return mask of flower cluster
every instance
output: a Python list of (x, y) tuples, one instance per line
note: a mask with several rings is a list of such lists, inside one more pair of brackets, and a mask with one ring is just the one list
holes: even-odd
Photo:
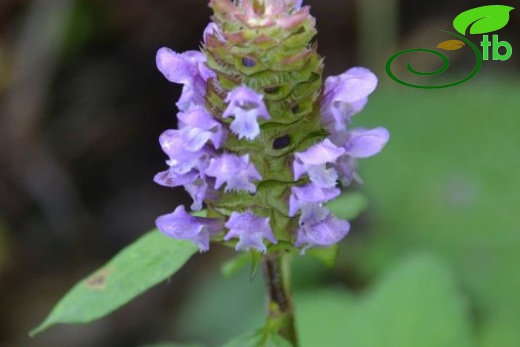
[(268, 245), (284, 241), (304, 250), (314, 246), (329, 246), (341, 240), (349, 232), (350, 224), (334, 216), (323, 205), (341, 194), (338, 182), (345, 186), (360, 180), (356, 172), (357, 159), (371, 156), (379, 152), (390, 138), (385, 128), (365, 129), (350, 129), (351, 117), (362, 110), (377, 84), (377, 77), (365, 68), (353, 68), (338, 76), (328, 77), (322, 87), (322, 60), (310, 43), (315, 34), (314, 18), (309, 15), (309, 7), (296, 0), (209, 0), (215, 14), (204, 32), (203, 49), (179, 54), (167, 48), (161, 48), (157, 55), (157, 67), (169, 81), (184, 85), (178, 103), (178, 129), (165, 131), (159, 138), (160, 145), (168, 157), (168, 169), (155, 175), (155, 183), (169, 187), (183, 186), (193, 199), (192, 210), (197, 211), (206, 205), (208, 217), (194, 217), (181, 206), (172, 213), (159, 217), (156, 222), (159, 229), (168, 236), (193, 241), (202, 252), (208, 250), (210, 238), (234, 243), (237, 250), (254, 250), (266, 252)]

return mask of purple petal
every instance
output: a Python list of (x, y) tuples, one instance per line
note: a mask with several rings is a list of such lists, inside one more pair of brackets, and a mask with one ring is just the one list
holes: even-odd
[(350, 123), (350, 117), (355, 114), (361, 111), (367, 102), (367, 98), (375, 89), (377, 85), (377, 78), (370, 70), (363, 68), (358, 67), (350, 69), (341, 75), (329, 77), (325, 82), (324, 95), (321, 103), (323, 123), (328, 126), (337, 131), (343, 130), (346, 123)]
[(319, 165), (327, 163), (332, 163), (340, 156), (345, 152), (345, 150), (333, 144), (329, 139), (326, 139), (322, 142), (312, 146), (305, 151), (300, 153), (295, 154), (296, 158), (303, 164), (308, 165)]
[(350, 228), (350, 225), (348, 221), (341, 220), (332, 215), (330, 215), (323, 220), (315, 224), (304, 224), (299, 228), (295, 246), (299, 247), (305, 244), (307, 248), (314, 246), (330, 246), (338, 242), (346, 236)]
[(310, 181), (320, 188), (335, 188), (338, 177), (338, 174), (334, 168), (326, 168), (326, 164), (322, 165), (314, 165), (310, 167), (307, 171)]
[(264, 238), (275, 244), (277, 243), (270, 226), (269, 219), (256, 216), (250, 210), (243, 213), (233, 212), (225, 225), (229, 230), (228, 234), (225, 236), (224, 240), (228, 241), (232, 238), (239, 238), (239, 241), (236, 246), (236, 250), (248, 250), (252, 248), (262, 252), (266, 252), (266, 247), (263, 241)]
[(238, 135), (239, 139), (246, 138), (249, 140), (252, 140), (257, 137), (260, 133), (260, 127), (257, 121), (257, 111), (255, 110), (245, 111), (240, 109), (236, 109), (234, 115), (235, 115), (235, 119), (231, 124), (230, 128), (234, 134)]
[(173, 168), (170, 169), (159, 173), (154, 176), (154, 180), (157, 184), (168, 187), (175, 187), (185, 185), (191, 183), (196, 180), (199, 175), (195, 170), (192, 170), (187, 173), (181, 174), (183, 173), (177, 173)]
[(157, 53), (156, 60), (157, 66), (160, 72), (171, 82), (185, 84), (190, 82), (198, 73), (198, 66), (182, 55), (177, 53), (166, 47), (163, 48), (159, 49)]
[(226, 137), (221, 124), (214, 119), (204, 108), (200, 107), (191, 107), (188, 111), (184, 112), (180, 112), (177, 116), (179, 121), (179, 128), (189, 127), (201, 129), (211, 132), (210, 136), (213, 143), (216, 149), (220, 148), (220, 146)]
[(207, 36), (210, 35), (216, 36), (220, 41), (226, 41), (224, 37), (217, 24), (213, 22), (210, 22), (206, 27), (203, 33), (203, 39), (205, 44), (206, 44)]
[(219, 219), (196, 217), (192, 216), (185, 211), (184, 206), (181, 205), (176, 208), (174, 212), (157, 218), (156, 223), (159, 230), (166, 235), (178, 239), (189, 240), (198, 245), (200, 251), (207, 251), (209, 248), (209, 241), (211, 234), (220, 232), (222, 229)]
[(188, 183), (184, 187), (189, 194), (193, 200), (193, 203), (190, 208), (194, 211), (198, 211), (202, 209), (202, 204), (205, 199), (207, 190), (208, 190), (208, 185), (204, 179), (199, 179)]
[(289, 203), (289, 216), (292, 218), (305, 203), (322, 203), (326, 202), (335, 198), (340, 194), (340, 190), (337, 188), (321, 188), (312, 183), (310, 183), (303, 186), (298, 186), (292, 187), (291, 192)]
[(343, 186), (345, 187), (351, 184), (352, 180), (358, 183), (358, 184), (362, 184), (362, 180), (357, 174), (356, 169), (357, 171), (357, 159), (346, 155), (339, 158), (337, 162), (334, 166), (339, 176), (339, 178)]
[(385, 146), (389, 139), (389, 132), (384, 128), (379, 127), (374, 129), (366, 130), (368, 129), (356, 129), (349, 131), (349, 141), (345, 144), (346, 154), (356, 158), (363, 158), (372, 156), (378, 153)]
[(204, 98), (206, 93), (206, 83), (201, 76), (195, 76), (192, 81), (185, 84), (178, 102), (177, 101), (176, 105), (180, 111), (186, 111), (193, 107), (194, 105), (203, 106), (205, 102)]
[(206, 175), (216, 178), (215, 188), (218, 189), (225, 183), (227, 184), (225, 191), (237, 191), (244, 190), (252, 193), (256, 191), (256, 186), (251, 182), (254, 180), (259, 180), (262, 178), (252, 163), (249, 162), (249, 155), (238, 157), (234, 155), (224, 154), (220, 158), (212, 159), (208, 168), (204, 171)]
[(236, 88), (227, 94), (225, 101), (228, 105), (222, 116), (224, 119), (233, 116), (235, 118), (231, 125), (231, 129), (240, 139), (244, 137), (251, 140), (259, 136), (260, 130), (257, 118), (271, 119), (263, 100), (263, 95), (257, 93), (253, 90), (244, 86)]
[(172, 166), (176, 166), (184, 164), (187, 164), (192, 167), (194, 166), (194, 162), (200, 158), (203, 152), (199, 150), (194, 151), (190, 151), (186, 149), (183, 134), (181, 130), (167, 130), (160, 135), (159, 140), (161, 146), (163, 150), (170, 158), (169, 165)]

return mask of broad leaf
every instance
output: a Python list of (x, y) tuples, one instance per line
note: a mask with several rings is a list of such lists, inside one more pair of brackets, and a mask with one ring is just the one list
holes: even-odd
[(351, 294), (339, 290), (314, 292), (296, 297), (297, 326), (300, 336), (302, 347), (312, 347), (324, 345), (322, 341), (327, 341), (327, 346), (386, 347), (420, 346), (425, 347), (471, 347), (471, 326), (465, 300), (459, 292), (453, 277), (443, 263), (430, 256), (419, 256), (411, 258), (382, 278), (380, 282), (363, 296), (357, 298)]
[(466, 11), (458, 15), (453, 21), (453, 25), (456, 30), (463, 35), (465, 35), (467, 28), (471, 26), (470, 30), (470, 34), (484, 34), (496, 31), (506, 26), (510, 18), (509, 12), (515, 8), (503, 5), (488, 5), (475, 8)]
[(199, 344), (185, 344), (171, 343), (166, 342), (162, 343), (142, 346), (140, 347), (203, 347), (203, 345)]
[(124, 249), (103, 267), (74, 286), (56, 306), (44, 322), (30, 333), (32, 336), (56, 324), (63, 323), (87, 323), (107, 315), (158, 283), (168, 278), (181, 268), (198, 249), (191, 242), (172, 239), (165, 236), (157, 231), (151, 231)]
[(286, 340), (278, 335), (274, 334), (270, 334), (260, 331), (259, 332), (252, 334), (245, 335), (238, 338), (234, 339), (223, 346), (224, 347), (292, 347), (291, 343)]

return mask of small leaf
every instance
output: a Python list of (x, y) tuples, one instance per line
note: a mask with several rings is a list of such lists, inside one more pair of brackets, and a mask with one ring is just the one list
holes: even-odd
[(74, 324), (87, 323), (107, 315), (158, 283), (165, 280), (179, 270), (196, 251), (197, 247), (190, 242), (168, 238), (156, 230), (146, 234), (120, 252), (104, 266), (93, 274), (75, 285), (56, 306), (44, 322), (29, 334), (33, 336), (54, 325), (61, 323)]
[(457, 40), (446, 40), (448, 41), (444, 41), (438, 44), (437, 47), (438, 48), (446, 50), (457, 50), (465, 46), (465, 44), (463, 41)]
[(241, 269), (249, 263), (250, 263), (252, 259), (250, 254), (247, 252), (243, 252), (238, 255), (227, 261), (221, 266), (221, 271), (224, 276), (228, 278), (232, 276)]
[(354, 192), (350, 192), (340, 196), (326, 205), (335, 216), (342, 219), (351, 220), (355, 218), (365, 210), (368, 206), (368, 202), (367, 198), (363, 195), (359, 193)]
[(471, 26), (470, 30), (470, 34), (484, 34), (496, 31), (506, 26), (510, 18), (509, 12), (515, 8), (503, 5), (488, 5), (475, 8), (466, 11), (458, 15), (453, 21), (453, 25), (456, 30), (463, 35), (465, 35), (467, 28)]
[(339, 253), (339, 247), (337, 243), (329, 247), (316, 247), (309, 249), (306, 253), (311, 256), (319, 260), (326, 266), (330, 268), (334, 267)]
[(286, 340), (278, 335), (262, 331), (257, 332), (252, 334), (244, 335), (233, 340), (225, 344), (223, 347), (292, 347), (291, 343)]

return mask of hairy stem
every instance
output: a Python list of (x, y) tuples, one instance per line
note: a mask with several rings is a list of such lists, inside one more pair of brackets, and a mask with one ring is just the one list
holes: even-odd
[(268, 316), (266, 328), (277, 331), (279, 335), (288, 340), (294, 347), (298, 347), (297, 335), (295, 325), (293, 305), (290, 292), (290, 271), (289, 256), (277, 253), (265, 255), (262, 261), (263, 272), (268, 298)]

